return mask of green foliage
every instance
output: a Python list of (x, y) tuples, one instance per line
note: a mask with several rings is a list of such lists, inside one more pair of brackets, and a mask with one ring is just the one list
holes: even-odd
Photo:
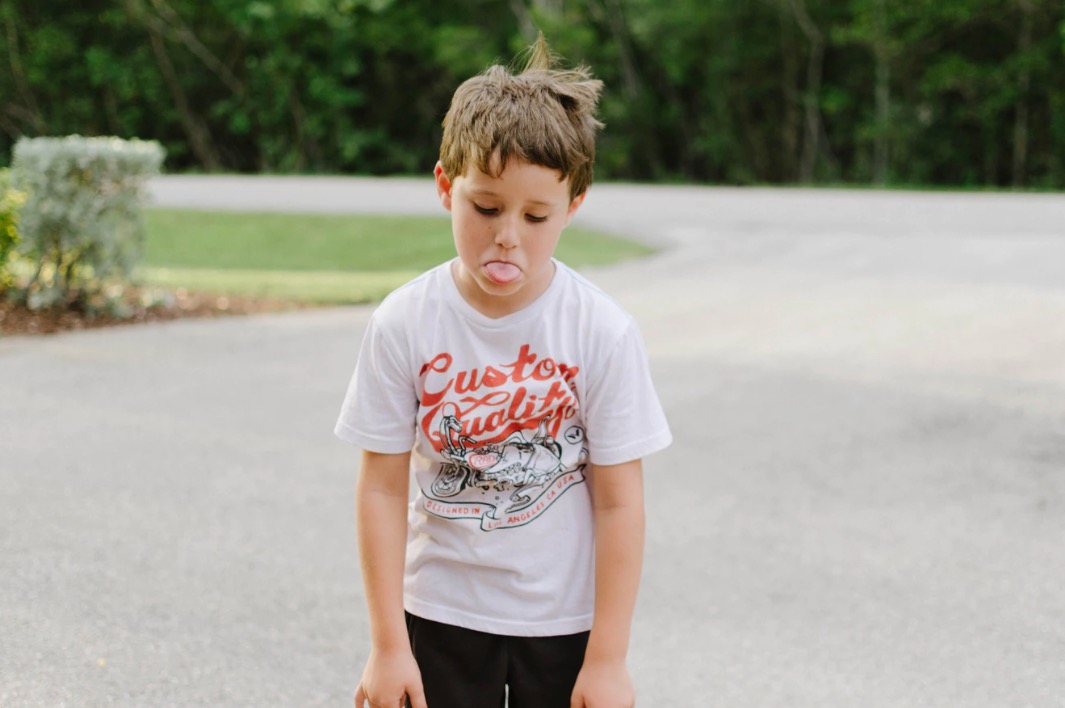
[[(376, 272), (400, 270), (418, 273), (455, 256), (450, 218), (373, 215), (319, 215), (272, 213), (214, 212), (149, 208), (146, 212), (147, 238), (143, 265), (151, 267), (225, 270), (298, 271), (345, 271)], [(567, 227), (557, 251), (561, 259), (574, 266), (604, 263), (649, 254), (649, 247), (578, 227)]]
[[(146, 211), (147, 240), (141, 275), (146, 282), (155, 286), (293, 299), (309, 302), (344, 303), (378, 299), (426, 269), (455, 256), (449, 218), (358, 215), (307, 215), (150, 209)], [(559, 245), (557, 256), (574, 267), (610, 263), (651, 253), (647, 246), (586, 229), (568, 227)]]
[(145, 180), (158, 173), (164, 156), (160, 145), (149, 141), (72, 137), (24, 139), (15, 144), (13, 166), (14, 184), (30, 195), (21, 212), (22, 252), (34, 263), (35, 273), (23, 290), (23, 296), (31, 308), (46, 307), (61, 303), (90, 305), (112, 285), (128, 281), (142, 252), (144, 228), (141, 204)]
[(682, 0), (666, 3), (649, 0), (450, 0), (276, 0), (134, 0), (63, 3), (58, 0), (6, 0), (0, 6), (0, 164), (20, 136), (76, 133), (147, 137), (165, 146), (171, 170), (335, 173), (427, 173), (437, 156), (441, 120), (456, 85), (494, 60), (506, 63), (543, 28), (556, 51), (570, 61), (587, 63), (606, 84), (601, 116), (608, 128), (601, 138), (597, 167), (601, 178), (759, 183), (803, 182), (1065, 187), (1065, 6), (1058, 0), (758, 0)]
[(19, 242), (18, 222), (19, 212), (26, 199), (26, 193), (11, 187), (10, 170), (4, 169), (0, 171), (0, 291), (6, 290), (12, 283), (12, 275), (10, 271), (10, 260), (13, 255), (14, 248)]

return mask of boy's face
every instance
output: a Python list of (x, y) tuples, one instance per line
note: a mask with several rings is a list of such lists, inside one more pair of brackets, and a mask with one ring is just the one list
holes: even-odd
[(434, 171), (438, 193), (445, 208), (451, 212), (453, 232), (458, 258), (453, 268), (453, 277), (463, 297), (482, 313), (492, 317), (501, 317), (519, 310), (532, 302), (548, 288), (555, 272), (551, 259), (563, 228), (568, 224), (583, 200), (584, 193), (570, 200), (568, 180), (559, 181), (559, 172), (512, 158), (498, 178), (490, 176), (471, 165), (465, 175), (449, 178), (438, 162)]

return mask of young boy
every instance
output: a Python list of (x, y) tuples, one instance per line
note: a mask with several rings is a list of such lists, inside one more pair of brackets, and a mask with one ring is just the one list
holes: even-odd
[[(644, 521), (641, 458), (670, 444), (670, 432), (651, 382), (644, 348), (634, 321), (614, 301), (552, 256), (561, 233), (579, 208), (591, 180), (597, 122), (594, 114), (601, 86), (583, 69), (555, 70), (542, 36), (521, 75), (496, 66), (458, 87), (445, 120), (440, 160), (434, 170), (439, 198), (451, 215), (457, 257), (393, 292), (372, 315), (335, 434), (363, 449), (356, 508), (360, 556), (371, 629), (371, 652), (355, 696), (356, 706), (427, 708), (538, 708), (573, 706), (624, 708), (635, 702), (625, 659), (642, 560)], [(410, 502), (407, 488), (412, 470), (418, 489)]]

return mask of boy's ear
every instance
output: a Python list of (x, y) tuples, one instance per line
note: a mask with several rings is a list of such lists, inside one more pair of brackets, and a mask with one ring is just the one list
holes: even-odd
[(573, 198), (568, 208), (566, 218), (566, 226), (568, 226), (570, 222), (583, 202), (587, 194), (587, 190), (584, 191)]
[(446, 210), (451, 211), (451, 196), (452, 184), (450, 179), (444, 171), (441, 162), (438, 161), (433, 169), (438, 195), (442, 204)]

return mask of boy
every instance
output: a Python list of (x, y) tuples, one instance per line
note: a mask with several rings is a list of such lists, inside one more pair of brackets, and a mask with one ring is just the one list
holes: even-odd
[[(591, 179), (597, 123), (594, 113), (601, 87), (585, 70), (555, 70), (541, 35), (525, 70), (516, 77), (498, 65), (458, 87), (444, 123), (441, 157), (434, 170), (439, 199), (451, 215), (457, 257), (391, 293), (372, 316), (336, 429), (337, 436), (363, 448), (356, 507), (360, 555), (371, 629), (371, 652), (354, 700), (358, 707), (471, 708), (528, 708), (633, 706), (634, 695), (625, 660), (642, 559), (644, 525), (641, 458), (668, 445), (672, 439), (649, 375), (642, 342), (633, 320), (602, 292), (552, 257), (560, 235), (583, 201)], [(407, 499), (411, 471), (419, 487), (412, 502)]]

